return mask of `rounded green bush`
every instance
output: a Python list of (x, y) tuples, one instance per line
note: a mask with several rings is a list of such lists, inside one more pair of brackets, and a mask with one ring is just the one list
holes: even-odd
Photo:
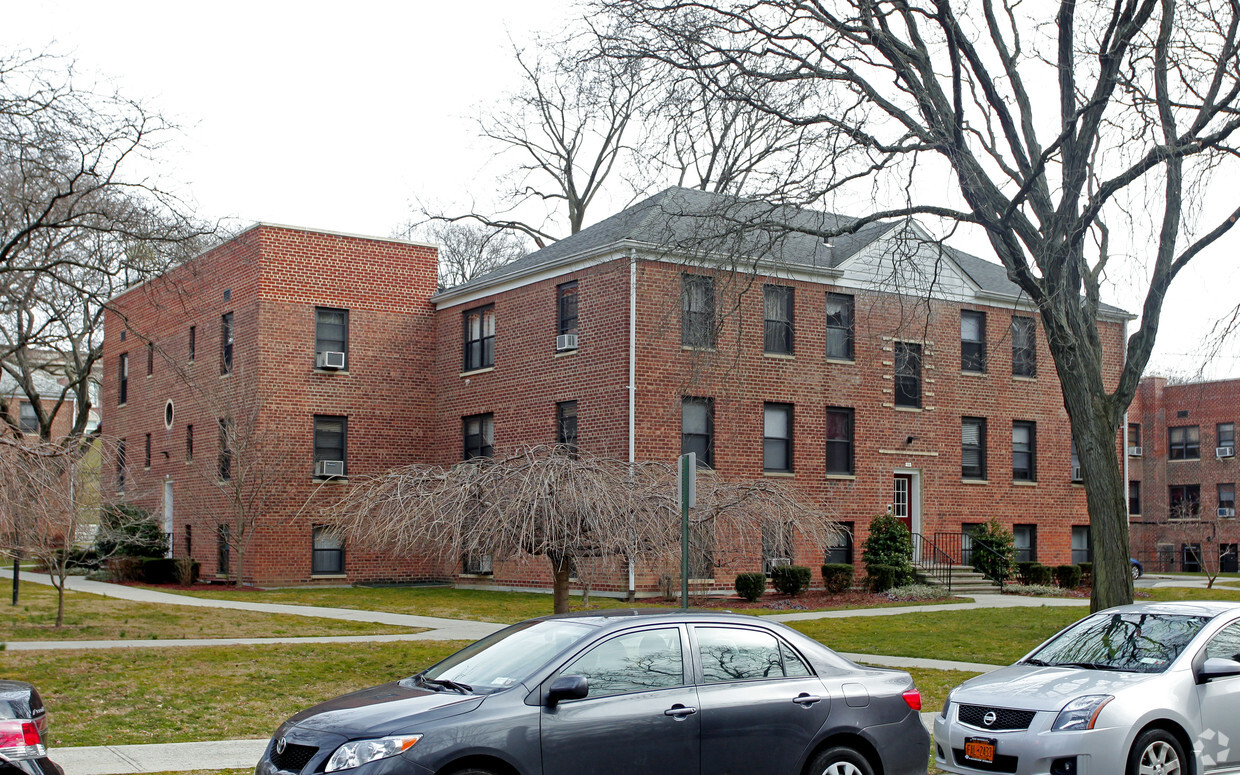
[(806, 590), (809, 586), (812, 576), (810, 568), (802, 566), (780, 566), (772, 569), (771, 578), (772, 584), (777, 591), (785, 595), (795, 596)]
[(833, 563), (822, 565), (821, 571), (825, 588), (827, 592), (834, 594), (842, 593), (851, 587), (854, 579), (854, 567), (850, 564), (841, 564)]
[(735, 590), (740, 597), (751, 602), (755, 601), (762, 596), (765, 591), (766, 585), (766, 576), (762, 573), (743, 573), (737, 575), (735, 583)]

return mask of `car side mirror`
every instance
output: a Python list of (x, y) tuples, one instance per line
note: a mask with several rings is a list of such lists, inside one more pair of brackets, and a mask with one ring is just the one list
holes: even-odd
[(576, 675), (561, 675), (554, 679), (547, 690), (544, 702), (548, 707), (554, 707), (560, 702), (566, 700), (584, 699), (588, 694), (588, 681), (584, 676)]
[(1207, 658), (1196, 673), (1197, 683), (1205, 683), (1215, 679), (1240, 675), (1240, 662), (1229, 658)]

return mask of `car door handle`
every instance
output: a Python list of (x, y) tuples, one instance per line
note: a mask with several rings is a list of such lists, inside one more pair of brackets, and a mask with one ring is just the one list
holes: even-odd
[(802, 693), (793, 699), (793, 702), (805, 708), (809, 708), (814, 704), (820, 702), (824, 698), (804, 693)]
[(699, 710), (695, 707), (689, 707), (679, 704), (677, 704), (664, 711), (664, 715), (674, 717), (677, 721), (681, 721), (691, 715), (695, 714)]

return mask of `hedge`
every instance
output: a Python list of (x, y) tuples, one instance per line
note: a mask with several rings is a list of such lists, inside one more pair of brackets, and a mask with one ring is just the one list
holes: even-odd
[(825, 589), (830, 593), (837, 594), (845, 591), (851, 587), (854, 579), (854, 567), (850, 564), (823, 564), (821, 570)]
[(1082, 577), (1082, 570), (1079, 566), (1072, 564), (1057, 565), (1054, 569), (1054, 576), (1056, 584), (1062, 588), (1069, 589), (1080, 586)]
[(766, 586), (766, 578), (764, 574), (760, 573), (746, 573), (738, 574), (735, 583), (735, 590), (740, 597), (751, 602), (756, 601), (765, 592)]
[(795, 596), (806, 590), (809, 586), (812, 578), (811, 570), (806, 566), (778, 566), (772, 569), (771, 578), (772, 584), (777, 591), (785, 595)]

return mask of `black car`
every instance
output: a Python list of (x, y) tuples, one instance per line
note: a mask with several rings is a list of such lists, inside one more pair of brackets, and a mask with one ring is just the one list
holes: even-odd
[(44, 743), (47, 729), (47, 715), (41, 698), (36, 689), (28, 683), (11, 680), (0, 680), (0, 775), (16, 775), (21, 772), (30, 775), (63, 775), (61, 768), (48, 759)]
[(921, 697), (907, 672), (860, 667), (793, 629), (750, 616), (652, 611), (560, 615), (526, 621), (495, 633), (409, 678), (339, 697), (297, 714), (279, 727), (256, 769), (256, 774), (337, 772), (477, 775), (744, 774), (910, 775), (927, 772), (929, 736), (920, 719)]

